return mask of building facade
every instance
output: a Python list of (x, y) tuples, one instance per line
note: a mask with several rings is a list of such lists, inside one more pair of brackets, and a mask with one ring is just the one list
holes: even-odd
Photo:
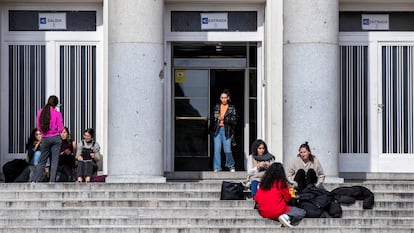
[(213, 1), (205, 0), (172, 0), (138, 1), (134, 0), (36, 1), (0, 1), (1, 18), (0, 117), (1, 130), (0, 137), (1, 165), (14, 158), (24, 157), (24, 147), (34, 121), (37, 110), (44, 105), (49, 95), (57, 95), (61, 101), (60, 111), (74, 138), (79, 141), (83, 130), (88, 127), (96, 128), (96, 139), (102, 145), (103, 173), (108, 174), (108, 182), (165, 182), (164, 172), (185, 171), (211, 171), (213, 147), (209, 124), (212, 109), (222, 89), (229, 89), (239, 115), (233, 150), (237, 170), (243, 171), (251, 142), (258, 138), (264, 139), (277, 160), (287, 164), (296, 156), (300, 144), (308, 141), (314, 154), (319, 158), (329, 179), (334, 180), (352, 173), (414, 172), (410, 165), (414, 160), (414, 51), (414, 2), (410, 0), (314, 0), (292, 1), (240, 0)]

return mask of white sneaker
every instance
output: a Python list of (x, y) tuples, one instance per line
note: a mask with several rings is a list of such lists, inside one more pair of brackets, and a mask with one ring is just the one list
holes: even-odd
[(219, 170), (218, 169), (214, 169), (214, 172), (219, 172)]
[(281, 224), (286, 227), (290, 227), (289, 228), (293, 227), (290, 222), (290, 218), (287, 214), (283, 214), (281, 215), (280, 215), (278, 219)]
[(231, 172), (235, 172), (235, 168), (231, 168), (230, 171)]

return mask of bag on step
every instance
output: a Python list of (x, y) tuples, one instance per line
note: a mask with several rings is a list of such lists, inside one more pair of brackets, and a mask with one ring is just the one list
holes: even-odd
[(245, 200), (244, 189), (244, 187), (242, 183), (240, 182), (234, 182), (224, 181), (222, 182), (221, 191), (221, 196), (220, 200)]
[(16, 181), (15, 180), (23, 171), (28, 165), (28, 164), (25, 159), (15, 159), (13, 160), (8, 162), (3, 165), (3, 173), (5, 177), (5, 182), (7, 183), (12, 182)]

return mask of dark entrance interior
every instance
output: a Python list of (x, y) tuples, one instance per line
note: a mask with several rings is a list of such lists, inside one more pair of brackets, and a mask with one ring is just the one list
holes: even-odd
[[(233, 156), (236, 164), (236, 170), (244, 170), (244, 157), (243, 150), (244, 128), (244, 86), (244, 70), (211, 70), (210, 77), (210, 86), (211, 84), (210, 93), (210, 104), (211, 102), (210, 111), (210, 115), (213, 107), (217, 103), (219, 103), (219, 96), (222, 90), (226, 89), (230, 90), (232, 104), (234, 104), (238, 113), (238, 117), (237, 124), (235, 128), (235, 136), (236, 146), (232, 147)], [(214, 155), (213, 140), (213, 135), (211, 132), (210, 137), (210, 158), (209, 164), (211, 169)], [(224, 172), (227, 169), (224, 167), (225, 161), (225, 157), (223, 151), (221, 161)]]
[[(172, 48), (173, 59), (172, 59), (173, 103), (174, 117), (173, 121), (174, 143), (174, 171), (212, 171), (212, 167), (214, 152), (213, 136), (209, 129), (209, 124), (213, 106), (219, 102), (219, 94), (224, 89), (229, 89), (231, 93), (231, 99), (237, 110), (238, 119), (235, 131), (235, 140), (237, 144), (232, 147), (233, 154), (237, 171), (244, 171), (244, 155), (249, 152), (245, 144), (246, 136), (250, 142), (256, 138), (257, 126), (257, 111), (257, 76), (257, 43), (251, 42), (174, 42)], [(225, 172), (225, 155), (222, 151), (222, 167)], [(244, 134), (248, 131), (249, 135)], [(245, 128), (247, 123), (249, 127)]]

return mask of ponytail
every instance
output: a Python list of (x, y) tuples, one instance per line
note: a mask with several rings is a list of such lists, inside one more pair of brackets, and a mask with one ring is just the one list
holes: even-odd
[(56, 96), (52, 95), (53, 96), (50, 96), (46, 105), (44, 106), (40, 115), (40, 128), (41, 132), (48, 132), (50, 129), (50, 107), (56, 107), (58, 103), (58, 99)]

